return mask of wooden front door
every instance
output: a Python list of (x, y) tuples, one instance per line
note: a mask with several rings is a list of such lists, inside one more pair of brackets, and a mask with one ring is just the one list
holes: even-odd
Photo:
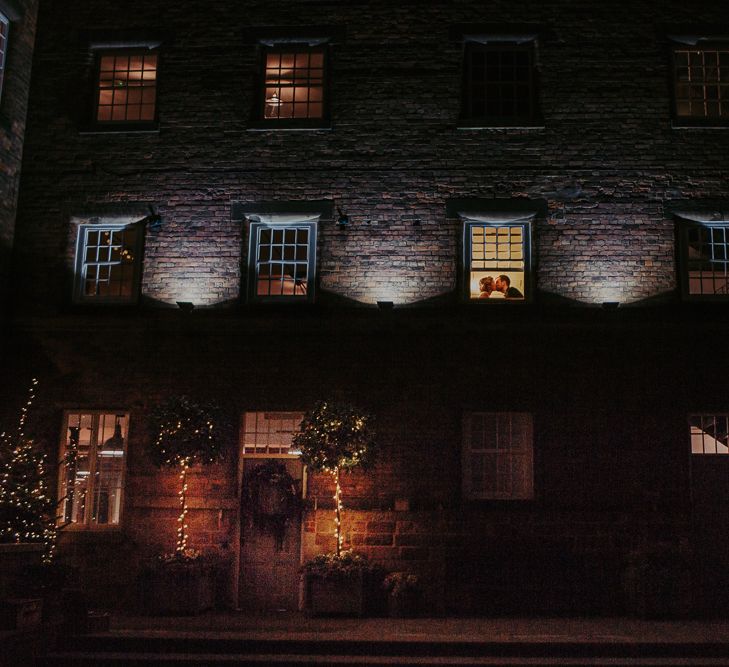
[[(276, 522), (256, 521), (252, 514), (250, 505), (251, 499), (244, 486), (255, 469), (272, 461), (282, 465), (295, 482), (296, 492), (301, 499), (304, 469), (298, 457), (290, 453), (291, 439), (302, 416), (296, 413), (246, 413), (243, 438), (241, 476), (241, 502), (239, 604), (242, 609), (260, 611), (296, 610), (298, 606), (301, 544), (301, 512), (294, 512), (282, 529), (277, 529)], [(265, 489), (256, 495), (259, 507), (265, 512), (271, 511), (270, 504), (276, 500), (265, 497), (268, 493)]]

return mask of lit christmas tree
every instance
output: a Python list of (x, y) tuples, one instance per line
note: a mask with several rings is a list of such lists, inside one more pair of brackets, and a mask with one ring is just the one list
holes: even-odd
[(22, 409), (16, 434), (0, 433), (0, 542), (4, 543), (39, 542), (45, 545), (44, 560), (49, 563), (53, 557), (55, 546), (55, 528), (54, 513), (56, 502), (49, 496), (46, 475), (46, 455), (36, 449), (32, 440), (27, 438), (24, 431), (28, 413), (34, 399), (37, 380), (33, 379), (26, 404)]

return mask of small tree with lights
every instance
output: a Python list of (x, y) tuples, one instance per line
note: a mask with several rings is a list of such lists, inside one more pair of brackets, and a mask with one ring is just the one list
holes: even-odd
[(0, 543), (42, 543), (44, 547), (43, 560), (48, 563), (53, 559), (56, 533), (54, 512), (56, 504), (49, 494), (47, 480), (46, 457), (25, 434), (26, 421), (35, 396), (35, 391), (38, 381), (33, 378), (26, 403), (23, 407), (16, 431), (12, 433), (0, 433)]
[(189, 469), (198, 464), (206, 465), (215, 462), (221, 458), (225, 430), (219, 407), (210, 403), (201, 403), (183, 395), (171, 398), (159, 404), (153, 412), (151, 419), (151, 427), (153, 438), (149, 456), (157, 467), (171, 467), (179, 470), (179, 505), (180, 511), (177, 521), (177, 537), (174, 553), (162, 557), (165, 562), (182, 562), (195, 559), (199, 554), (188, 547), (188, 530), (187, 477)]
[(299, 432), (293, 437), (293, 444), (301, 453), (300, 458), (311, 470), (330, 474), (333, 478), (335, 486), (334, 500), (335, 504), (336, 558), (341, 557), (343, 544), (342, 529), (342, 514), (343, 508), (341, 488), (341, 471), (350, 471), (359, 466), (366, 466), (373, 460), (376, 448), (370, 416), (351, 405), (320, 401), (305, 416), (301, 423)]

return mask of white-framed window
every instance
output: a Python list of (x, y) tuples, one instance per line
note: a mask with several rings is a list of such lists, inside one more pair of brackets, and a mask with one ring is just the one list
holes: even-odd
[(3, 86), (6, 63), (8, 47), (8, 40), (10, 24), (9, 18), (0, 11), (0, 101), (2, 98)]
[(316, 261), (316, 245), (317, 223), (312, 221), (270, 222), (259, 220), (251, 222), (249, 233), (249, 262), (248, 279), (250, 300), (260, 302), (297, 301), (303, 302), (312, 301), (314, 296)]
[(80, 529), (99, 529), (119, 526), (121, 518), (129, 417), (128, 413), (119, 411), (103, 411), (75, 410), (65, 414), (59, 461), (59, 495), (60, 511), (59, 522), (68, 527)]
[(141, 269), (142, 227), (137, 224), (81, 224), (78, 229), (75, 273), (75, 300), (79, 302), (94, 303), (130, 303), (137, 300)]
[(695, 455), (729, 455), (729, 413), (720, 413), (718, 414), (694, 414), (689, 416), (691, 453)]
[(242, 450), (243, 454), (247, 456), (273, 457), (282, 456), (287, 457), (292, 456), (297, 457), (299, 453), (293, 449), (292, 442), (294, 435), (298, 432), (300, 424), (304, 416), (304, 412), (261, 411), (259, 412), (246, 412), (243, 419)]
[(680, 228), (680, 244), (682, 273), (681, 280), (685, 297), (691, 299), (708, 299), (713, 300), (729, 298), (729, 221), (711, 222), (684, 221)]
[(462, 469), (463, 497), (468, 500), (521, 500), (532, 499), (534, 494), (533, 471), (533, 419), (531, 413), (515, 412), (466, 412), (463, 419), (463, 446)]
[(531, 225), (527, 222), (488, 222), (466, 221), (464, 225), (463, 247), (464, 251), (464, 283), (466, 299), (486, 303), (494, 303), (498, 301), (522, 302), (530, 298), (530, 281)]

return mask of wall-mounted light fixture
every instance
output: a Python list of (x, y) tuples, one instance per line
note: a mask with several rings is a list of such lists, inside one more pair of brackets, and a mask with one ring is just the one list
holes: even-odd
[(602, 303), (602, 308), (605, 310), (613, 310), (617, 309), (620, 305), (620, 302), (616, 301), (607, 301)]
[(137, 224), (147, 225), (149, 229), (154, 231), (158, 230), (161, 226), (162, 222), (161, 216), (157, 213), (151, 205), (149, 207), (150, 214), (139, 220)]
[(337, 207), (338, 217), (337, 223), (340, 229), (344, 228), (348, 225), (350, 221), (349, 216), (342, 212), (341, 208)]
[(195, 308), (194, 303), (191, 302), (179, 301), (177, 302), (176, 302), (178, 307), (185, 313), (191, 313), (194, 309)]

